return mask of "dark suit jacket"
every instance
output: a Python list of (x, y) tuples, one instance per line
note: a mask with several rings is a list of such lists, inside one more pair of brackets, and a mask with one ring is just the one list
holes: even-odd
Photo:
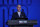
[(14, 20), (16, 18), (26, 18), (25, 14), (26, 13), (22, 12), (21, 13), (20, 17), (19, 17), (17, 12), (15, 12), (14, 14), (13, 12), (12, 19), (10, 20)]

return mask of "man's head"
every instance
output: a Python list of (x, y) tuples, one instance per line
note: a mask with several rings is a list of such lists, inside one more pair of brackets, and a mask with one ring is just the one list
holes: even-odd
[(21, 7), (21, 5), (17, 5), (17, 9), (20, 13)]

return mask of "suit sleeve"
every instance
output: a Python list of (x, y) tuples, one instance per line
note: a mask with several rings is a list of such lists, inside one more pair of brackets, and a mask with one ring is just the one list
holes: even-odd
[(12, 19), (10, 20), (14, 20), (15, 18), (15, 14), (13, 12)]

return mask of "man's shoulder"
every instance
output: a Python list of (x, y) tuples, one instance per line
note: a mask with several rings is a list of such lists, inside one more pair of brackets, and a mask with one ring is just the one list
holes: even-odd
[(17, 12), (14, 12), (15, 15)]
[(17, 13), (18, 12), (14, 12), (13, 15), (16, 15)]

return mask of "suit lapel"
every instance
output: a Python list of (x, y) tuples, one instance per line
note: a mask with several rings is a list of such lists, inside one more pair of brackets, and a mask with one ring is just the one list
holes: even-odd
[[(20, 17), (22, 17), (22, 13), (21, 11)], [(18, 12), (17, 15), (19, 18)]]
[[(22, 13), (21, 11), (20, 18), (22, 14)], [(17, 15), (19, 18), (18, 12)]]
[(22, 17), (22, 13), (21, 11), (20, 17)]
[(17, 15), (19, 18), (18, 12)]

